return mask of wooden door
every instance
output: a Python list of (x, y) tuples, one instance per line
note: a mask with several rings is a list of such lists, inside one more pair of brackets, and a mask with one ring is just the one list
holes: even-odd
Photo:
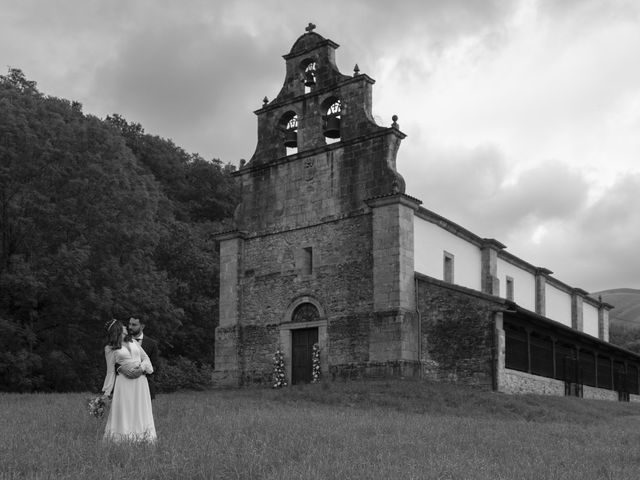
[(312, 352), (313, 346), (318, 340), (318, 328), (308, 328), (304, 329), (292, 329), (292, 384), (307, 383), (311, 382), (312, 378)]

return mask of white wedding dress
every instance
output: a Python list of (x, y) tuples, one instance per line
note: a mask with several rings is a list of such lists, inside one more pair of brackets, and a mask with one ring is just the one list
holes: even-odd
[(107, 363), (107, 373), (102, 391), (108, 394), (113, 390), (113, 397), (103, 439), (117, 442), (126, 441), (139, 441), (154, 442), (157, 438), (152, 411), (152, 406), (147, 378), (143, 375), (134, 379), (129, 378), (122, 374), (116, 374), (115, 363), (121, 366), (131, 364), (140, 365), (145, 373), (153, 373), (153, 368), (148, 357), (142, 348), (136, 341), (125, 343), (119, 350), (112, 350), (110, 346), (105, 346), (105, 355)]

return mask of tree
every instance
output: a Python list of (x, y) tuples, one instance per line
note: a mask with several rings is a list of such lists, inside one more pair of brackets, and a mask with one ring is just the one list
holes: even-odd
[(152, 335), (159, 339), (164, 356), (175, 360), (174, 370), (190, 362), (214, 363), (214, 330), (217, 323), (218, 257), (212, 234), (228, 222), (238, 200), (238, 192), (231, 174), (234, 167), (187, 153), (169, 140), (146, 134), (140, 124), (130, 123), (117, 113), (103, 120), (83, 114), (80, 103), (42, 95), (20, 70), (12, 69), (0, 81), (0, 335), (8, 339), (0, 359), (0, 367), (8, 373), (0, 375), (0, 390), (62, 390), (98, 388), (104, 376), (101, 340), (104, 322), (114, 317), (124, 320), (133, 315), (142, 317)]
[[(161, 335), (170, 336), (182, 319), (183, 311), (170, 300), (177, 285), (154, 262), (155, 252), (161, 236), (160, 207), (167, 202), (157, 181), (139, 163), (120, 135), (97, 118), (83, 115), (77, 105), (65, 100), (43, 96), (19, 71), (11, 70), (9, 76), (0, 76), (0, 226), (2, 241), (0, 248), (0, 316), (14, 326), (12, 332), (28, 332), (16, 337), (18, 351), (30, 352), (29, 356), (16, 357), (16, 371), (29, 367), (32, 377), (44, 379), (32, 388), (57, 389), (82, 388), (87, 386), (89, 375), (101, 362), (100, 345), (103, 322), (113, 316), (143, 311)], [(1, 388), (27, 388), (14, 383)]]

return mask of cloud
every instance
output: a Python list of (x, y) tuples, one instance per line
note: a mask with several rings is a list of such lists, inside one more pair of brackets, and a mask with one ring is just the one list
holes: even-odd
[(583, 175), (562, 162), (546, 162), (516, 173), (499, 147), (491, 144), (468, 149), (457, 147), (431, 149), (422, 163), (418, 176), (414, 170), (408, 179), (408, 192), (424, 201), (425, 207), (454, 219), (465, 219), (469, 229), (482, 236), (507, 236), (514, 230), (529, 226), (537, 226), (545, 222), (575, 218), (576, 214), (585, 208), (588, 197), (589, 186)]
[(507, 158), (497, 145), (486, 145), (468, 149), (459, 147), (433, 148), (424, 154), (419, 170), (414, 169), (409, 176), (403, 169), (402, 160), (403, 144), (398, 168), (407, 178), (408, 193), (422, 200), (425, 207), (438, 213), (483, 237), (492, 237), (506, 244), (509, 251), (531, 264), (551, 269), (561, 281), (592, 291), (625, 286), (640, 288), (640, 256), (636, 253), (640, 240), (640, 211), (636, 207), (640, 193), (640, 173), (621, 175), (593, 201), (590, 193), (592, 188), (586, 173), (564, 162), (548, 161), (517, 172), (513, 167), (513, 159)]
[(256, 144), (257, 121), (252, 111), (261, 107), (263, 96), (275, 97), (285, 76), (283, 58), (309, 21), (317, 24), (316, 32), (341, 44), (335, 59), (343, 73), (349, 74), (354, 64), (375, 79), (373, 109), (386, 126), (397, 113), (401, 128), (408, 136), (400, 149), (398, 168), (408, 182), (408, 193), (424, 200), (424, 205), (480, 235), (497, 238), (525, 260), (553, 269), (563, 281), (588, 285), (640, 287), (634, 250), (640, 227), (632, 206), (637, 202), (640, 143), (640, 64), (636, 58), (640, 37), (640, 8), (634, 0), (518, 0), (514, 2), (465, 0), (409, 0), (392, 5), (381, 0), (327, 1), (239, 0), (231, 2), (148, 0), (127, 1), (63, 0), (52, 2), (28, 0), (5, 3), (0, 21), (0, 56), (8, 66), (21, 68), (45, 93), (83, 102), (85, 112), (101, 116), (114, 112), (143, 125), (147, 132), (169, 138), (188, 151), (233, 162), (250, 157)]
[(213, 31), (204, 24), (187, 29), (161, 29), (141, 32), (123, 42), (118, 55), (103, 66), (96, 80), (93, 90), (105, 92), (115, 111), (142, 123), (146, 130), (179, 140), (186, 136), (195, 142), (193, 131), (202, 136), (206, 131), (206, 140), (202, 139), (198, 142), (212, 150), (218, 147), (220, 156), (228, 143), (235, 146), (234, 152), (238, 144), (246, 144), (254, 129), (249, 127), (250, 112), (261, 105), (261, 97), (256, 89), (276, 73), (261, 50), (245, 32)]
[(536, 243), (527, 238), (526, 232), (511, 232), (508, 245), (512, 246), (524, 259), (553, 270), (558, 278), (572, 285), (592, 291), (621, 287), (640, 288), (640, 257), (637, 253), (637, 247), (640, 243), (640, 213), (636, 207), (640, 193), (640, 174), (630, 174), (618, 178), (611, 186), (607, 188), (596, 202), (576, 210), (575, 215), (552, 218), (545, 217), (541, 224), (547, 228), (543, 241)]

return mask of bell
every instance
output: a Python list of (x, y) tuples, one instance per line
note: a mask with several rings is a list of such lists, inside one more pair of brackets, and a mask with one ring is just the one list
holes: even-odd
[(297, 146), (297, 132), (298, 131), (290, 129), (292, 130), (285, 130), (284, 137), (284, 143), (285, 147), (292, 148), (296, 148)]
[(326, 120), (324, 131), (324, 135), (329, 138), (340, 138), (341, 134), (340, 133), (340, 117), (334, 116), (329, 116)]
[(311, 71), (306, 71), (305, 74), (305, 80), (304, 85), (308, 87), (314, 86), (316, 83), (315, 78), (315, 74)]

